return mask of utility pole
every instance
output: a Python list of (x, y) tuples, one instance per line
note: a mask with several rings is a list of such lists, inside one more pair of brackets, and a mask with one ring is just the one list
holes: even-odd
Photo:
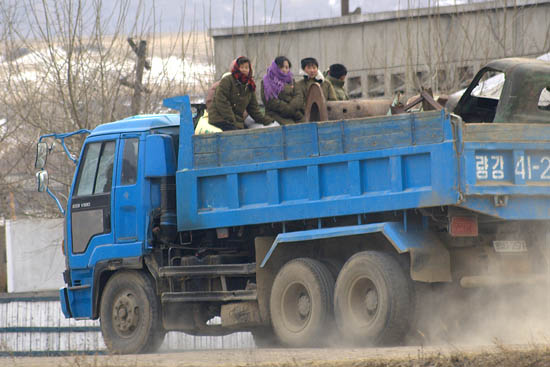
[(141, 100), (142, 92), (151, 93), (148, 89), (143, 87), (143, 75), (144, 69), (151, 69), (150, 63), (145, 58), (146, 56), (147, 40), (140, 40), (137, 46), (132, 38), (128, 38), (127, 41), (134, 52), (137, 56), (137, 62), (135, 72), (135, 79), (133, 83), (129, 81), (127, 76), (123, 77), (120, 81), (122, 85), (129, 87), (134, 89), (131, 105), (132, 114), (135, 115), (139, 114), (141, 109)]
[(341, 16), (344, 16), (349, 15), (349, 0), (341, 0)]

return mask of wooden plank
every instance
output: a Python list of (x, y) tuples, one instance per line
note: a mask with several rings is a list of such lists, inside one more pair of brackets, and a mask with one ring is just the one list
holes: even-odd
[(398, 131), (391, 133), (367, 136), (359, 135), (351, 135), (346, 137), (345, 146), (345, 152), (348, 153), (360, 152), (372, 150), (378, 150), (387, 148), (407, 146), (411, 144), (411, 131)]
[(201, 135), (193, 135), (193, 148), (194, 154), (215, 153), (217, 149), (216, 145), (217, 145), (217, 134), (203, 134)]
[(341, 122), (329, 122), (318, 124), (318, 136), (319, 154), (322, 156), (338, 154), (343, 153), (342, 126)]
[(301, 124), (284, 126), (283, 129), (284, 133), (285, 159), (294, 159), (318, 156), (319, 154), (319, 150), (317, 138), (317, 124), (311, 123), (307, 124)]
[(220, 134), (219, 136), (220, 152), (227, 153), (233, 150), (238, 149), (241, 147), (254, 148), (273, 147), (282, 145), (282, 129), (256, 129), (254, 130), (244, 130), (228, 134)]
[(550, 142), (550, 124), (536, 124), (514, 123), (476, 123), (474, 124), (464, 124), (464, 132), (463, 136), (465, 142)]
[(276, 146), (254, 147), (248, 147), (240, 149), (229, 150), (220, 152), (220, 164), (224, 166), (235, 165), (250, 163), (257, 163), (273, 161), (283, 160), (283, 145), (278, 145)]
[(200, 154), (195, 154), (194, 157), (194, 168), (201, 168), (214, 167), (218, 166), (218, 157), (217, 153), (202, 153)]

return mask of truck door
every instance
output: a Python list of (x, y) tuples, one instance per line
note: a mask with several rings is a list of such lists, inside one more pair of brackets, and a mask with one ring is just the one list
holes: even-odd
[(121, 172), (116, 176), (115, 197), (115, 214), (114, 212), (116, 230), (115, 239), (115, 243), (120, 243), (137, 242), (142, 240), (140, 231), (138, 229), (138, 219), (140, 215), (141, 206), (137, 205), (143, 201), (139, 191), (142, 185), (138, 185), (138, 172), (139, 137), (130, 135), (124, 136), (119, 143), (118, 156), (123, 158), (118, 160), (118, 167), (117, 172)]
[(90, 140), (85, 146), (78, 170), (77, 176), (69, 202), (67, 216), (68, 256), (71, 282), (69, 292), (74, 292), (74, 302), (71, 306), (73, 317), (89, 317), (91, 312), (91, 292), (94, 258), (113, 243), (113, 231), (111, 217), (111, 207), (112, 203), (111, 190), (115, 159), (116, 143), (115, 136), (110, 139), (102, 136), (101, 140), (97, 139)]
[[(86, 145), (70, 204), (70, 213), (71, 251), (73, 255), (71, 268), (81, 268), (86, 267), (89, 259), (85, 255), (89, 250), (93, 250), (99, 244), (113, 243), (113, 238), (111, 224), (111, 191), (116, 143), (115, 139), (105, 141), (91, 142)], [(83, 260), (78, 259), (84, 256)]]

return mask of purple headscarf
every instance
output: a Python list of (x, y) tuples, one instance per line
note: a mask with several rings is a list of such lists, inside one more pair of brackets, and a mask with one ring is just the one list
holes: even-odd
[(287, 74), (283, 73), (274, 60), (267, 70), (266, 74), (263, 78), (264, 94), (266, 102), (273, 98), (277, 98), (279, 94), (284, 88), (285, 84), (291, 84), (293, 80), (293, 74), (289, 71)]

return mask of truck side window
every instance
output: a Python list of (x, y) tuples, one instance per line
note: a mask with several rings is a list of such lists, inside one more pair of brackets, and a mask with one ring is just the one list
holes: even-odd
[(138, 139), (125, 139), (124, 142), (123, 157), (121, 177), (121, 185), (132, 185), (136, 183), (137, 177), (138, 146), (139, 142)]
[(74, 196), (83, 196), (95, 194), (106, 193), (110, 191), (111, 187), (115, 145), (114, 141), (100, 142), (88, 144), (85, 149), (83, 161), (77, 182)]
[(111, 192), (112, 181), (113, 167), (115, 147), (115, 143), (112, 141), (103, 144), (103, 148), (96, 177), (96, 182), (94, 188), (94, 194), (107, 193)]

